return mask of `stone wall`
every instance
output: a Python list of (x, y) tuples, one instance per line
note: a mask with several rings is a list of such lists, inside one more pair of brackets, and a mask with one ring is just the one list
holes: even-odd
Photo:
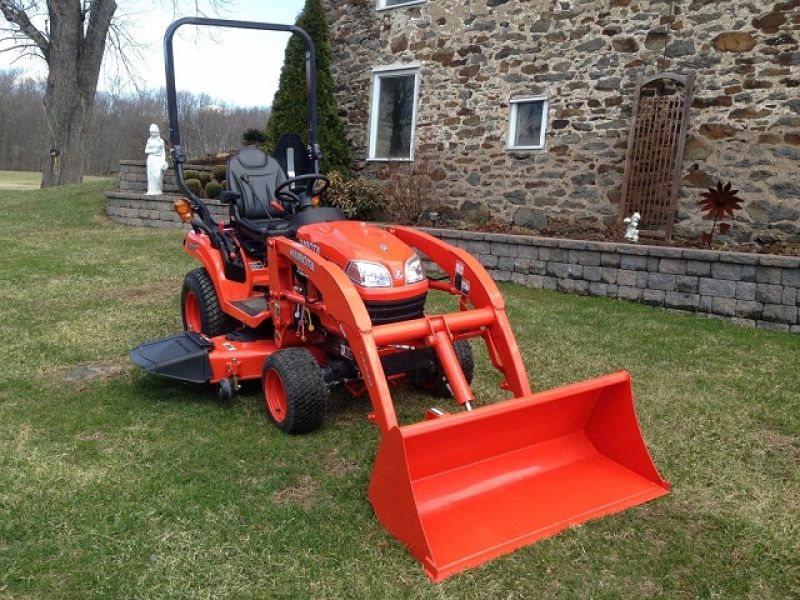
[[(740, 324), (800, 333), (800, 257), (790, 257), (562, 239), (439, 229), (422, 229), (451, 244), (464, 248), (478, 258), (496, 280), (513, 282), (530, 287), (621, 299), (732, 320)], [(127, 191), (108, 192), (107, 215), (119, 224), (165, 228), (186, 228), (172, 208), (175, 195), (145, 196), (144, 161), (124, 161), (121, 165), (120, 186)], [(214, 201), (206, 201), (216, 220), (227, 220), (227, 208)], [(174, 174), (169, 172), (165, 189), (175, 191)]]
[[(163, 187), (165, 194), (157, 196), (146, 196), (147, 185), (146, 178), (146, 161), (125, 160), (120, 162), (119, 182), (120, 190), (107, 193), (107, 214), (115, 222), (127, 225), (169, 228), (185, 226), (174, 211), (173, 204), (176, 195), (181, 194), (177, 185), (174, 170), (170, 168), (165, 174)], [(206, 200), (208, 207), (215, 219), (228, 219), (228, 207), (214, 200)], [(200, 165), (185, 165), (186, 170), (206, 171), (210, 174), (212, 167)]]
[(800, 257), (792, 257), (574, 240), (436, 229), (425, 229), (429, 233), (451, 244), (462, 247), (478, 258), (496, 280), (513, 282), (530, 287), (634, 301), (663, 308), (729, 319), (743, 325), (800, 333)]
[[(738, 241), (800, 240), (800, 0), (751, 0), (742, 3), (713, 0), (437, 0), (376, 12), (374, 0), (326, 0), (331, 28), (338, 107), (346, 119), (356, 171), (373, 176), (382, 163), (367, 161), (369, 109), (373, 67), (401, 63), (419, 63), (421, 79), (416, 145), (417, 161), (429, 163), (442, 204), (470, 213), (485, 207), (499, 220), (535, 227), (601, 229), (617, 216), (636, 74), (695, 70), (697, 78), (674, 233), (695, 238), (709, 225), (700, 221), (697, 196), (718, 179), (734, 182), (745, 202), (729, 235)], [(545, 151), (523, 153), (506, 151), (510, 99), (546, 95), (551, 102)]]

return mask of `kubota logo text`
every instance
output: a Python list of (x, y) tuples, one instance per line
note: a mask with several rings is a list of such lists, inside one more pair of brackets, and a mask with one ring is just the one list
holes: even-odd
[(290, 258), (296, 262), (297, 264), (306, 268), (310, 271), (315, 271), (315, 264), (311, 259), (299, 252), (295, 249), (290, 249)]

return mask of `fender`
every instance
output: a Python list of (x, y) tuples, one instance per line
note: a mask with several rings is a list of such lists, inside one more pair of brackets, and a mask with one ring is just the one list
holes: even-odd
[(264, 264), (255, 261), (245, 262), (245, 269), (246, 277), (244, 282), (238, 282), (227, 279), (224, 274), (224, 268), (219, 251), (212, 246), (209, 238), (206, 234), (190, 231), (184, 241), (184, 250), (187, 254), (196, 258), (205, 268), (209, 274), (215, 286), (218, 298), (223, 311), (250, 327), (257, 327), (271, 316), (265, 300), (264, 309), (254, 314), (243, 309), (240, 303), (254, 298), (254, 286), (269, 287), (269, 271)]

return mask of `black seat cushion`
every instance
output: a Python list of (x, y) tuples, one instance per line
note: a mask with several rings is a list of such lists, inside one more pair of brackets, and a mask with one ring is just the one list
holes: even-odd
[(255, 146), (247, 146), (228, 161), (227, 180), (228, 189), (241, 195), (231, 205), (232, 216), (252, 221), (282, 217), (282, 213), (272, 207), (270, 203), (274, 198), (275, 189), (287, 179), (278, 161), (266, 154)]
[(227, 168), (227, 185), (229, 190), (236, 192), (240, 195), (230, 205), (231, 222), (245, 250), (252, 256), (262, 256), (265, 251), (265, 237), (277, 235), (286, 235), (289, 225), (286, 214), (271, 206), (276, 188), (287, 179), (285, 173), (278, 162), (255, 146), (246, 146), (229, 160)]

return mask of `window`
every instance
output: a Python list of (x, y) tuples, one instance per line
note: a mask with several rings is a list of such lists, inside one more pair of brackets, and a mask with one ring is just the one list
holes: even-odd
[(548, 99), (539, 97), (515, 100), (511, 100), (511, 119), (509, 132), (508, 149), (514, 149), (527, 150), (544, 148), (548, 106)]
[(377, 68), (374, 73), (370, 131), (369, 158), (375, 160), (413, 160), (414, 152), (414, 133), (417, 110), (417, 100), (419, 85), (419, 68), (395, 67)]
[(378, 0), (377, 6), (378, 10), (381, 10), (404, 6), (424, 3), (427, 0)]

